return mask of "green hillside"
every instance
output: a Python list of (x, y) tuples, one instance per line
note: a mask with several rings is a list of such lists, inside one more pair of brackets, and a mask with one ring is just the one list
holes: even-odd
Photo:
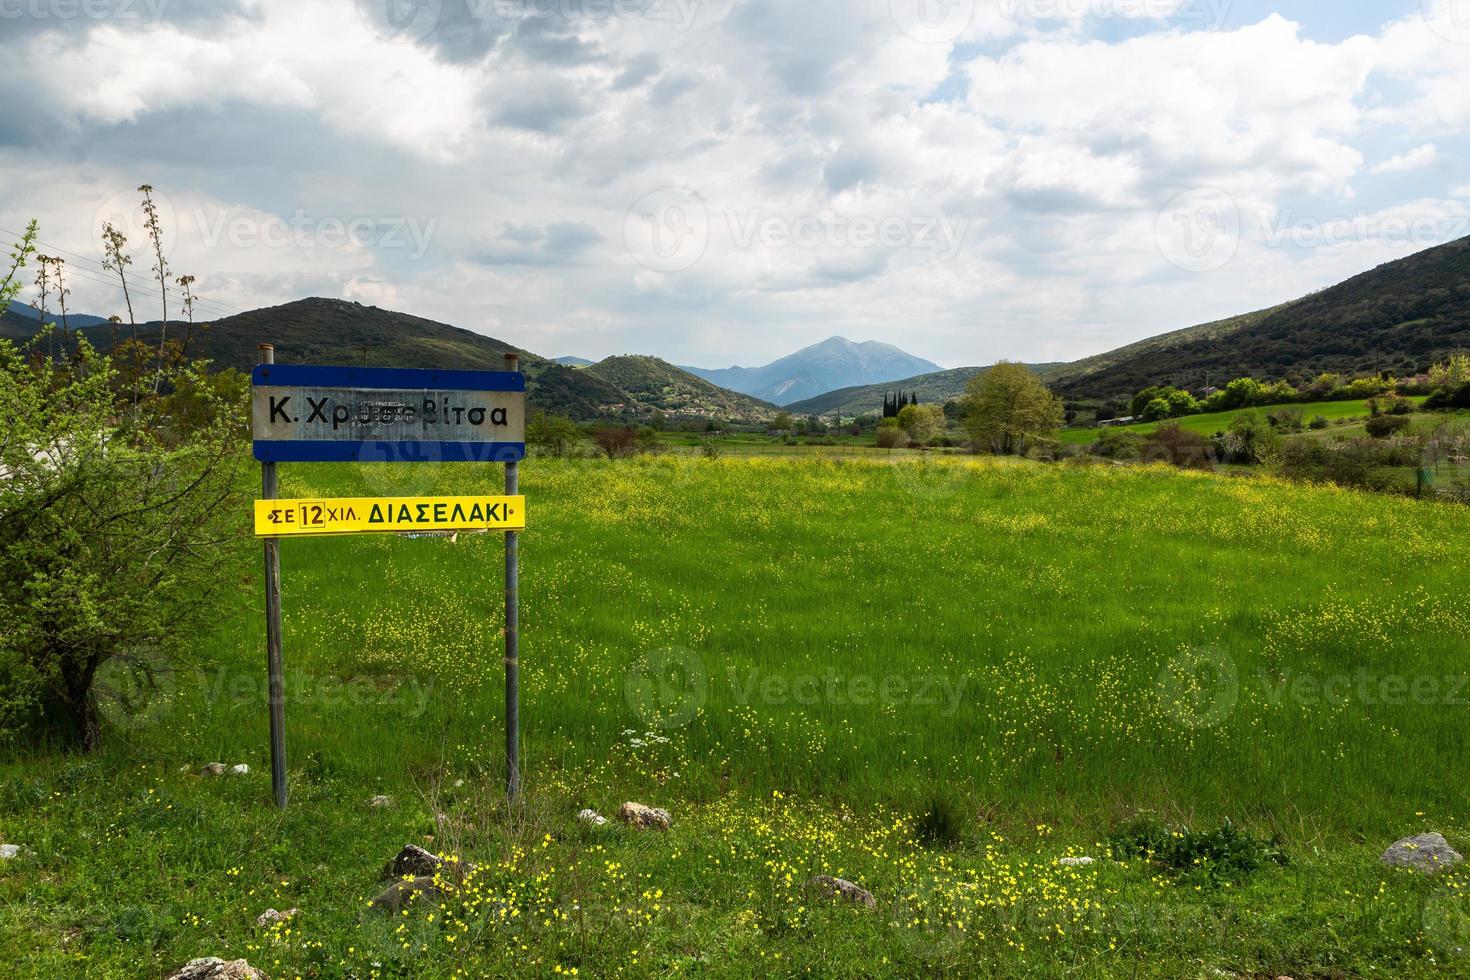
[(752, 397), (727, 390), (655, 357), (639, 355), (611, 357), (576, 372), (579, 376), (588, 375), (598, 378), (624, 392), (638, 405), (675, 415), (754, 421), (769, 419), (777, 412), (775, 406)]
[[(827, 415), (857, 416), (881, 411), (884, 395), (896, 392), (917, 392), (921, 403), (940, 403), (963, 396), (970, 380), (986, 368), (971, 366), (931, 373), (893, 382), (844, 388), (786, 406), (787, 410), (796, 415)], [(1034, 371), (1043, 374), (1065, 365), (1049, 363), (1028, 365)]]
[(1324, 372), (1358, 375), (1387, 371), (1411, 376), (1455, 352), (1470, 348), (1470, 237), (1392, 262), (1299, 300), (1274, 308), (1166, 334), (1051, 371), (1046, 378), (1055, 390), (1071, 400), (1109, 400), (1129, 396), (1152, 384), (1170, 384), (1193, 389), (1243, 376), (1299, 382)]

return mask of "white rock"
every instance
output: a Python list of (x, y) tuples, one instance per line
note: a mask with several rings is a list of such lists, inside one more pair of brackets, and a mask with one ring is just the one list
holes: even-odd
[(20, 849), (19, 845), (11, 844), (0, 844), (0, 859), (10, 860), (18, 857), (20, 853)]
[(265, 980), (265, 974), (251, 967), (245, 959), (225, 961), (217, 957), (205, 957), (192, 960), (183, 967), (168, 976), (167, 980)]
[(249, 766), (245, 764), (238, 764), (231, 768), (230, 772), (235, 775), (245, 775), (249, 774), (250, 770)]
[(1075, 867), (1089, 866), (1095, 863), (1095, 859), (1089, 856), (1083, 856), (1079, 857), (1066, 857), (1059, 859), (1057, 863), (1062, 866)]
[(204, 766), (201, 771), (201, 775), (217, 776), (221, 776), (225, 774), (227, 770), (225, 764), (217, 762), (212, 762)]
[(382, 795), (373, 796), (369, 801), (369, 805), (374, 808), (385, 808), (392, 807), (394, 802), (392, 796)]
[(603, 816), (591, 809), (583, 809), (578, 813), (577, 818), (580, 821), (595, 826), (603, 826), (607, 825), (609, 821)]
[(256, 925), (261, 928), (288, 921), (300, 913), (299, 908), (292, 908), (282, 912), (273, 908), (269, 908), (256, 918)]

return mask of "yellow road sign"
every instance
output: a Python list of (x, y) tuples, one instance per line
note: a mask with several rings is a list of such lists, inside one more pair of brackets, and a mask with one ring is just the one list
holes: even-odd
[(255, 536), (276, 537), (319, 534), (389, 533), (476, 530), (523, 530), (526, 525), (525, 496), (449, 496), (443, 497), (294, 499), (258, 500), (254, 502)]

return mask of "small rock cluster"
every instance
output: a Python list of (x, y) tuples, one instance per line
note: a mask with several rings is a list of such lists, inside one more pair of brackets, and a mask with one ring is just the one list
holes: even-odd
[(251, 771), (247, 764), (238, 764), (231, 767), (219, 762), (212, 762), (202, 767), (200, 774), (206, 776), (222, 776), (228, 773), (234, 775), (247, 775)]

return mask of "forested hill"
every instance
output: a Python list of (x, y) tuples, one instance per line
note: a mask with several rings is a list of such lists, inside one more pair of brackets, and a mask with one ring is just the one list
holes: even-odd
[(1300, 381), (1324, 372), (1354, 375), (1383, 371), (1412, 375), (1455, 352), (1470, 349), (1470, 237), (1389, 263), (1341, 283), (1280, 307), (1167, 334), (1053, 370), (1045, 377), (1055, 390), (1072, 400), (1121, 398), (1156, 383), (1194, 389), (1244, 376)]

